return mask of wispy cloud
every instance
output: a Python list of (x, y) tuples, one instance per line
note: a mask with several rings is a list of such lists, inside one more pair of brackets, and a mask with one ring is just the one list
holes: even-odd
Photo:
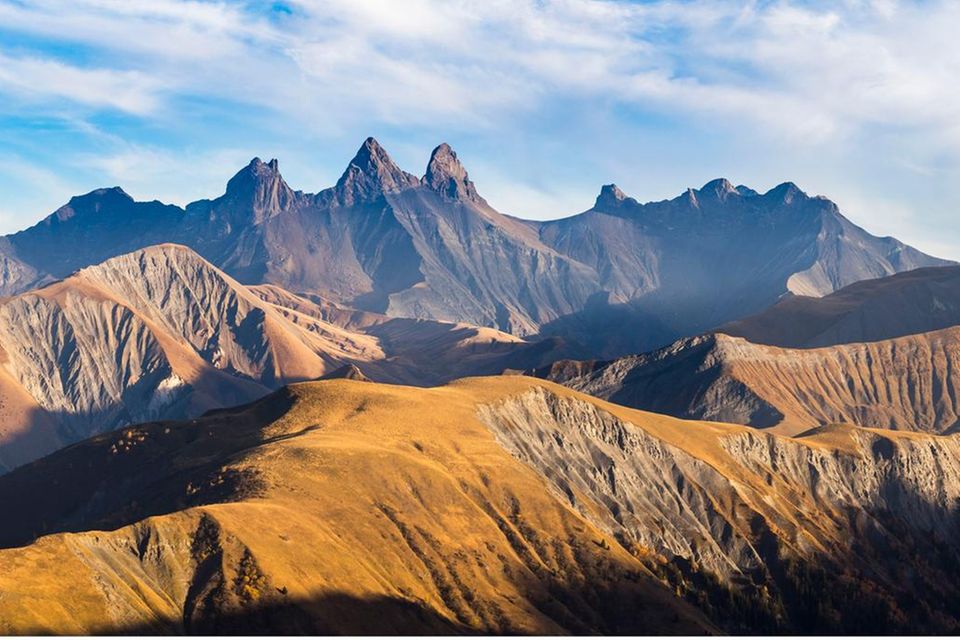
[[(716, 159), (690, 158), (676, 169), (675, 191), (685, 186), (684, 165), (729, 163), (730, 149), (753, 155), (754, 175), (767, 180), (771, 165), (791, 170), (780, 178), (818, 180), (810, 188), (824, 193), (846, 179), (847, 190), (896, 200), (888, 177), (898, 170), (918, 182), (960, 178), (960, 47), (954, 42), (960, 4), (944, 1), (855, 0), (827, 1), (749, 0), (621, 2), (610, 0), (309, 0), (263, 3), (190, 0), (31, 0), (0, 0), (0, 80), (0, 115), (26, 112), (83, 123), (113, 139), (96, 136), (96, 148), (72, 150), (72, 162), (101, 158), (87, 167), (133, 182), (140, 171), (168, 189), (180, 180), (175, 158), (189, 154), (210, 162), (273, 139), (291, 155), (305, 157), (348, 132), (385, 130), (402, 142), (429, 147), (420, 135), (501, 140), (506, 148), (520, 138), (554, 150), (557, 138), (571, 141), (562, 157), (538, 157), (563, 176), (568, 163), (582, 163), (584, 179), (595, 179), (586, 163), (662, 175), (651, 153), (620, 143), (625, 134), (662, 143), (668, 133), (677, 147)], [(480, 159), (506, 163), (496, 193), (518, 195), (503, 205), (520, 213), (544, 187), (526, 182), (528, 168), (511, 166), (508, 153)], [(932, 219), (946, 219), (946, 205), (941, 202)], [(550, 197), (541, 212), (558, 206)], [(131, 118), (114, 127), (111, 117)], [(209, 159), (194, 149), (210, 147)], [(876, 213), (881, 224), (893, 214)]]
[(104, 68), (82, 68), (48, 58), (30, 57), (12, 57), (0, 53), (0, 92), (27, 105), (38, 104), (42, 106), (57, 105), (68, 102), (88, 107), (115, 109), (139, 115), (149, 115), (159, 102), (159, 83), (146, 74), (134, 71), (121, 71)]
[(960, 94), (951, 85), (960, 67), (960, 52), (952, 44), (960, 6), (952, 3), (901, 4), (897, 2), (793, 3), (784, 2), (626, 3), (591, 0), (534, 1), (416, 0), (401, 3), (378, 0), (294, 0), (286, 12), (254, 10), (248, 5), (215, 2), (79, 0), (70, 4), (40, 0), (27, 5), (5, 0), (0, 1), (0, 21), (5, 30), (85, 46), (92, 64), (84, 68), (41, 46), (29, 57), (5, 52), (3, 84), (7, 91), (32, 93), (147, 114), (158, 101), (186, 95), (251, 103), (308, 123), (319, 115), (337, 122), (358, 118), (379, 118), (398, 123), (444, 117), (471, 125), (515, 111), (529, 112), (555, 99), (603, 96), (614, 101), (675, 113), (734, 118), (775, 134), (815, 142), (870, 126), (950, 126), (960, 108)]

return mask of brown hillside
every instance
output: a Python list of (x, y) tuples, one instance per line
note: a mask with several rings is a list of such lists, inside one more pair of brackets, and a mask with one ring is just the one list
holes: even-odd
[(764, 632), (945, 632), (959, 625), (955, 504), (960, 497), (958, 438), (831, 426), (795, 440), (725, 424), (687, 422), (612, 405), (537, 379), (512, 376), (472, 379), (429, 390), (344, 380), (298, 384), (251, 405), (182, 423), (151, 423), (98, 436), (0, 478), (0, 500), (9, 516), (0, 525), (0, 631), (9, 633), (118, 631), (217, 632), (608, 632), (659, 633), (721, 630)]
[(743, 339), (717, 334), (682, 340), (660, 351), (603, 362), (559, 362), (534, 372), (538, 375), (619, 404), (689, 419), (717, 420), (794, 433), (833, 423), (851, 423), (875, 428), (942, 433), (954, 432), (960, 418), (960, 327), (871, 343), (854, 343), (814, 349), (789, 349), (753, 344)]

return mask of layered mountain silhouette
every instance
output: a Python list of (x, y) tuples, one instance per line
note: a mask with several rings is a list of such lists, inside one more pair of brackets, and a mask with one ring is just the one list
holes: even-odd
[(847, 423), (877, 428), (951, 434), (960, 428), (960, 403), (956, 391), (960, 386), (960, 327), (869, 343), (854, 343), (814, 349), (790, 349), (760, 345), (719, 333), (683, 340), (654, 352), (607, 361), (560, 361), (531, 373), (620, 404), (683, 418), (735, 423), (793, 434), (836, 423)]
[(624, 405), (681, 417), (724, 421), (793, 433), (841, 421), (871, 427), (939, 433), (954, 433), (960, 426), (960, 271), (955, 267), (928, 268), (856, 283), (824, 297), (791, 296), (756, 315), (722, 326), (719, 332), (682, 340), (652, 352), (609, 360), (561, 361), (531, 373)]
[(454, 151), (446, 143), (434, 149), (422, 178), (405, 171), (370, 137), (333, 187), (312, 194), (291, 189), (275, 161), (254, 160), (230, 179), (222, 196), (181, 207), (134, 200), (117, 187), (79, 196), (34, 227), (0, 239), (0, 594), (0, 633), (380, 633), (951, 633), (960, 629), (960, 439), (960, 267), (859, 229), (830, 202), (785, 183), (763, 194), (719, 179), (671, 200), (643, 204), (607, 184), (589, 211), (556, 221), (527, 221), (498, 213), (483, 199)]
[(291, 189), (279, 173), (278, 162), (256, 159), (235, 175), (220, 198), (192, 203), (184, 210), (157, 202), (136, 202), (117, 187), (77, 197), (37, 225), (3, 239), (0, 290), (10, 295), (68, 275), (75, 270), (155, 243), (172, 242), (186, 245), (243, 284), (274, 284), (291, 291), (319, 296), (338, 305), (399, 317), (461, 322), (498, 329), (517, 335), (555, 335), (575, 339), (600, 355), (617, 355), (659, 346), (760, 311), (787, 294), (824, 295), (853, 282), (923, 267), (948, 264), (889, 238), (875, 238), (847, 220), (829, 199), (808, 196), (788, 182), (762, 194), (720, 179), (668, 201), (640, 204), (612, 185), (604, 186), (592, 210), (551, 222), (526, 221), (497, 213), (480, 195), (454, 151), (446, 143), (434, 149), (422, 179), (401, 170), (373, 138), (365, 141), (335, 186), (312, 195)]
[(720, 330), (730, 335), (745, 337), (755, 343), (792, 347), (820, 347), (846, 343), (875, 341), (927, 332), (960, 325), (960, 268), (956, 267), (918, 269), (890, 277), (861, 281), (821, 298), (802, 296), (788, 297), (763, 312), (723, 326)]
[(833, 426), (793, 439), (726, 424), (687, 422), (612, 405), (541, 380), (518, 376), (476, 378), (429, 390), (349, 380), (295, 384), (253, 404), (186, 422), (149, 423), (103, 434), (0, 477), (0, 500), (8, 517), (0, 519), (0, 633), (381, 633), (645, 633), (950, 633), (960, 625), (957, 585), (960, 481), (958, 438)]
[(467, 375), (488, 374), (540, 365), (571, 353), (560, 341), (529, 342), (492, 329), (350, 311), (320, 300), (314, 302), (274, 287), (246, 288), (185, 246), (168, 244), (145, 248), (81, 270), (63, 281), (0, 301), (0, 471), (28, 462), (58, 447), (122, 425), (154, 419), (198, 416), (208, 410), (251, 401), (286, 383), (323, 377), (350, 364), (377, 381), (429, 386)]

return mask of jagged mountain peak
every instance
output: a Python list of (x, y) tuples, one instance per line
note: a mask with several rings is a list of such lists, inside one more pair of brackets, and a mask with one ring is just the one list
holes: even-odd
[(255, 157), (228, 181), (224, 195), (216, 203), (218, 207), (226, 209), (221, 213), (233, 227), (238, 224), (259, 224), (264, 220), (288, 208), (296, 200), (296, 194), (287, 184), (280, 174), (278, 161), (274, 159), (264, 163), (259, 157)]
[(615, 184), (611, 183), (602, 186), (599, 194), (596, 199), (594, 208), (600, 210), (610, 209), (620, 207), (625, 201), (633, 199), (627, 197), (625, 193)]
[(776, 186), (765, 193), (762, 197), (772, 200), (780, 201), (785, 204), (790, 204), (796, 199), (806, 199), (810, 197), (793, 182), (787, 181)]
[(456, 200), (478, 200), (479, 196), (473, 183), (454, 150), (446, 143), (442, 143), (433, 150), (423, 179), (423, 183), (446, 197)]
[(717, 178), (708, 182), (697, 191), (701, 195), (707, 195), (716, 197), (717, 199), (724, 200), (729, 196), (735, 194), (740, 195), (736, 188), (725, 178)]
[(719, 177), (709, 181), (702, 186), (698, 191), (712, 191), (729, 192), (736, 191), (732, 184), (727, 178)]
[(277, 159), (273, 159), (266, 163), (262, 161), (259, 157), (254, 157), (246, 166), (239, 171), (228, 181), (227, 188), (227, 193), (247, 188), (251, 185), (261, 181), (266, 181), (283, 180), (279, 172)]
[(419, 179), (401, 169), (374, 137), (368, 137), (360, 147), (334, 188), (334, 192), (340, 205), (347, 206), (374, 198), (385, 193), (394, 192), (416, 186), (420, 183)]

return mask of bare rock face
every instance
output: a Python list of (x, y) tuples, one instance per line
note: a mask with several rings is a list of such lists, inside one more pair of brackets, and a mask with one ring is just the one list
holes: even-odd
[[(228, 232), (248, 226), (257, 225), (295, 205), (298, 196), (285, 182), (279, 172), (278, 160), (274, 159), (267, 163), (262, 162), (259, 158), (254, 158), (249, 165), (238, 173), (228, 182), (225, 195), (216, 204), (216, 208), (225, 211), (231, 226)], [(215, 216), (216, 212), (210, 214)]]
[[(594, 209), (602, 210), (612, 208), (617, 208), (623, 205), (624, 202), (628, 200), (628, 196), (615, 184), (602, 185), (601, 191), (595, 202)], [(637, 202), (631, 198), (630, 200), (634, 203)]]
[(960, 406), (952, 390), (960, 386), (960, 329), (950, 329), (872, 343), (856, 343), (816, 349), (785, 349), (755, 344), (719, 333), (683, 340), (659, 351), (602, 362), (557, 363), (532, 373), (619, 404), (685, 418), (722, 421), (794, 433), (834, 423), (849, 423), (875, 428), (942, 433), (954, 432), (960, 420)]
[[(731, 613), (729, 592), (707, 588), (712, 575), (746, 600), (734, 608), (748, 610), (752, 623), (796, 630), (914, 628), (958, 624), (955, 609), (939, 622), (904, 603), (905, 613), (894, 604), (940, 597), (955, 590), (950, 574), (953, 560), (941, 562), (935, 558), (957, 558), (957, 501), (960, 497), (960, 440), (831, 426), (796, 440), (752, 431), (694, 423), (668, 425), (655, 415), (633, 414), (634, 423), (588, 402), (559, 396), (547, 390), (536, 390), (481, 408), (480, 414), (508, 451), (543, 474), (558, 497), (641, 556), (662, 558), (680, 593), (692, 588), (695, 599), (718, 614)], [(898, 577), (906, 564), (920, 567), (911, 582)], [(891, 603), (882, 613), (874, 609), (882, 600)], [(812, 579), (819, 586), (808, 591)]]
[(376, 198), (386, 193), (399, 191), (416, 186), (419, 182), (416, 177), (401, 170), (394, 162), (383, 148), (374, 138), (370, 137), (363, 144), (333, 189), (338, 204), (347, 207)]
[(0, 307), (3, 329), (1, 338), (7, 357), (5, 366), (29, 394), (48, 412), (56, 416), (65, 441), (78, 440), (91, 434), (91, 425), (106, 429), (169, 415), (171, 409), (184, 402), (191, 387), (175, 373), (170, 361), (156, 337), (144, 321), (130, 310), (108, 301), (67, 292), (58, 301), (31, 295), (18, 297)]
[(423, 183), (448, 198), (455, 200), (467, 199), (472, 200), (478, 200), (479, 196), (474, 185), (456, 154), (448, 144), (443, 143), (432, 152), (423, 181)]
[(509, 368), (526, 369), (572, 353), (563, 344), (527, 342), (495, 330), (457, 324), (401, 319), (325, 306), (274, 287), (253, 289), (243, 286), (186, 247), (167, 244), (129, 253), (84, 269), (62, 282), (0, 302), (0, 415), (6, 424), (0, 431), (0, 473), (62, 446), (105, 430), (147, 420), (192, 417), (211, 409), (250, 401), (282, 385), (346, 371), (357, 379), (357, 365), (374, 380), (428, 386), (466, 375), (495, 374)]

